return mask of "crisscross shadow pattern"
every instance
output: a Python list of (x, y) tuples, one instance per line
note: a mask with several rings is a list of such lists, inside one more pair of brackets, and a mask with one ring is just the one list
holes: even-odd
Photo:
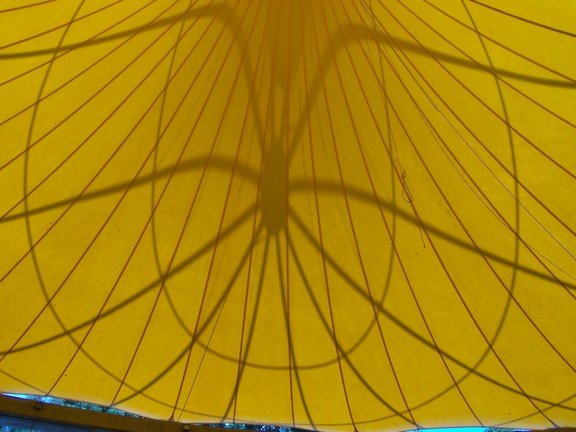
[(7, 1), (0, 6), (0, 391), (50, 395), (104, 404), (158, 418), (189, 422), (255, 422), (323, 430), (401, 430), (462, 425), (551, 428), (576, 424), (576, 151), (576, 3), (562, 0), (549, 4), (462, 0), (291, 0)]

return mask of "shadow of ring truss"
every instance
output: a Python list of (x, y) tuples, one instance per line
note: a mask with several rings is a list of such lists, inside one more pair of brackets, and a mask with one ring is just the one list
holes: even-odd
[[(22, 173), (21, 196), (12, 193), (2, 202), (0, 228), (17, 240), (0, 282), (3, 291), (28, 284), (21, 296), (34, 304), (0, 342), (0, 373), (9, 381), (33, 392), (87, 398), (168, 418), (250, 422), (267, 419), (299, 427), (355, 429), (359, 426), (415, 428), (435, 423), (426, 414), (452, 399), (450, 410), (476, 424), (514, 424), (527, 421), (556, 426), (556, 414), (576, 412), (569, 378), (556, 394), (533, 386), (525, 377), (524, 358), (515, 354), (512, 333), (527, 334), (555, 367), (547, 375), (576, 376), (569, 336), (560, 336), (535, 308), (534, 295), (545, 290), (558, 310), (554, 326), (570, 322), (567, 313), (575, 298), (573, 217), (525, 174), (528, 161), (536, 157), (545, 172), (574, 186), (573, 159), (563, 159), (515, 117), (519, 99), (574, 136), (574, 121), (533, 98), (535, 87), (572, 93), (576, 79), (510, 47), (480, 28), (494, 8), (475, 2), (456, 2), (445, 10), (423, 0), (412, 8), (400, 2), (300, 2), (190, 2), (157, 0), (135, 8), (111, 25), (91, 24), (123, 9), (118, 0), (91, 11), (82, 0), (67, 21), (0, 47), (0, 61), (30, 61), (28, 68), (0, 78), (0, 90), (24, 82), (42, 82), (33, 99), (24, 98), (0, 118), (0, 127), (8, 129), (27, 124), (25, 144), (1, 155), (0, 174)], [(512, 418), (489, 419), (470, 386), (500, 392), (502, 400), (519, 401)], [(59, 363), (45, 368), (45, 379), (35, 380), (15, 360), (46, 352), (61, 352)], [(92, 396), (73, 388), (87, 359), (105, 390)], [(448, 28), (436, 28), (418, 15), (421, 9), (460, 28), (462, 41)], [(496, 66), (491, 53), (500, 50), (529, 66), (514, 69)], [(338, 411), (327, 416), (319, 406), (330, 397)], [(260, 413), (262, 402), (281, 387), (268, 412)], [(416, 357), (434, 373), (428, 378), (413, 362)], [(51, 41), (47, 48), (19, 49), (37, 41)], [(58, 99), (76, 92), (81, 96), (65, 106)], [(423, 392), (409, 376), (432, 382)], [(206, 377), (223, 379), (216, 392)], [(9, 305), (22, 302), (14, 290)]]

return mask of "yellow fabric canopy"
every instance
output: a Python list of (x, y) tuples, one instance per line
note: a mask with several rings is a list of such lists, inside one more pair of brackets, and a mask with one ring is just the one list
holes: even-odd
[(576, 424), (576, 2), (569, 0), (189, 0), (3, 0), (0, 4), (0, 391), (50, 395), (109, 405), (157, 418), (189, 422), (254, 422), (326, 430), (403, 430), (427, 427), (476, 425), (545, 428)]

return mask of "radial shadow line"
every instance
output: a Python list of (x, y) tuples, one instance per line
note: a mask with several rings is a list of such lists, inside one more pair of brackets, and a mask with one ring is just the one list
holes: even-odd
[(301, 377), (299, 372), (300, 368), (298, 364), (294, 350), (294, 343), (291, 330), (290, 307), (290, 296), (289, 273), (288, 254), (291, 242), (288, 229), (285, 230), (286, 242), (286, 284), (284, 280), (279, 237), (276, 237), (276, 248), (278, 275), (280, 283), (280, 292), (282, 299), (284, 318), (288, 340), (289, 360), (290, 367), (288, 372), (290, 375), (290, 388), (291, 398), (292, 418), (293, 426), (295, 422), (294, 413), (294, 401), (292, 391), (292, 373), (295, 376), (302, 404), (310, 425), (316, 431), (315, 421), (313, 421), (304, 390)]
[[(370, 393), (396, 416), (400, 417), (411, 425), (417, 428), (420, 427), (413, 420), (405, 416), (406, 411), (402, 412), (396, 409), (377, 392), (364, 377), (352, 362), (343, 346), (339, 342), (333, 330), (322, 312), (321, 308), (310, 284), (309, 283), (295, 247), (290, 237), (288, 237), (289, 246), (293, 256), (307, 292), (326, 331), (340, 354), (353, 373), (366, 389)], [(322, 248), (318, 243), (313, 245), (320, 252)], [(323, 251), (321, 256), (326, 257), (325, 251)]]
[[(576, 283), (569, 282), (533, 269), (523, 265), (518, 264), (508, 259), (486, 250), (468, 243), (422, 220), (417, 218), (412, 214), (396, 206), (380, 197), (378, 197), (376, 201), (372, 195), (358, 188), (351, 186), (347, 186), (347, 193), (357, 199), (370, 204), (379, 206), (393, 213), (399, 217), (415, 226), (421, 226), (433, 234), (457, 246), (475, 253), (481, 252), (485, 257), (510, 267), (515, 267), (522, 272), (538, 278), (559, 284), (567, 288), (576, 289)], [(318, 190), (329, 193), (340, 194), (342, 185), (325, 180), (318, 180), (316, 186)], [(290, 182), (289, 188), (293, 191), (305, 191), (313, 187), (308, 179), (297, 179)]]
[[(170, 166), (147, 175), (139, 177), (135, 182), (128, 181), (77, 196), (71, 197), (42, 206), (30, 209), (28, 212), (22, 212), (11, 215), (7, 215), (0, 219), (0, 223), (18, 219), (52, 210), (69, 204), (73, 202), (78, 202), (87, 201), (122, 191), (131, 184), (134, 187), (142, 186), (149, 182), (155, 181), (170, 175), (174, 170), (174, 173), (185, 173), (194, 169), (203, 167), (209, 156), (187, 159), (176, 166)], [(208, 163), (209, 167), (215, 168), (224, 171), (230, 170), (234, 165), (234, 161), (215, 155), (213, 155)], [(236, 170), (246, 178), (254, 182), (258, 182), (258, 173), (249, 166), (245, 164), (238, 163)]]
[[(52, 29), (45, 30), (35, 34), (16, 41), (11, 42), (2, 46), (0, 46), (0, 50), (6, 49), (22, 43), (30, 41), (49, 34), (54, 32), (58, 30), (69, 28), (74, 24), (76, 24), (92, 16), (94, 16), (111, 7), (124, 1), (125, 0), (116, 0), (112, 2), (97, 9), (93, 10), (82, 16), (78, 17), (73, 17), (73, 19), (51, 28)], [(53, 47), (48, 54), (58, 52), (62, 44), (57, 47)], [(157, 0), (152, 0), (149, 4), (155, 1)]]
[(560, 29), (528, 19), (511, 13), (487, 4), (481, 2), (477, 0), (469, 0), (470, 2), (480, 6), (484, 7), (493, 11), (500, 14), (508, 16), (514, 19), (528, 23), (535, 26), (543, 28), (549, 31), (555, 32), (571, 37), (576, 38), (576, 33), (574, 33)]
[[(73, 342), (81, 349), (76, 340), (63, 323), (54, 309), (52, 301), (64, 286), (71, 275), (79, 264), (84, 258), (100, 234), (131, 188), (132, 184), (136, 179), (146, 164), (146, 162), (151, 155), (153, 150), (151, 150), (147, 157), (140, 167), (134, 178), (130, 184), (124, 191), (122, 196), (96, 235), (80, 257), (79, 259), (57, 289), (49, 299), (45, 292), (45, 297), (47, 301), (44, 306), (17, 340), (14, 342), (9, 351), (12, 351), (20, 342), (25, 335), (32, 327), (40, 316), (48, 309), (50, 309), (63, 330), (64, 334), (68, 335)], [(147, 115), (162, 93), (160, 93), (136, 123), (120, 145), (88, 185), (83, 189), (85, 190), (103, 170), (106, 165), (113, 157)], [(42, 288), (43, 288), (42, 278), (37, 265), (34, 252), (34, 248), (63, 217), (71, 207), (72, 202), (69, 207), (64, 211), (50, 227), (37, 241), (34, 245), (30, 245), (29, 253), (31, 253), (36, 267), (36, 271)], [(3, 276), (3, 280), (16, 267), (27, 254)], [(23, 202), (26, 207), (28, 195), (25, 190)], [(102, 315), (100, 311), (93, 321), (97, 319)], [(6, 356), (0, 357), (0, 361)], [(28, 219), (26, 216), (26, 221), (28, 224)], [(28, 154), (26, 152), (26, 159)]]
[(194, 8), (183, 13), (174, 15), (154, 21), (153, 23), (149, 23), (109, 35), (87, 40), (80, 42), (68, 44), (64, 44), (58, 47), (53, 47), (28, 51), (2, 54), (0, 54), (0, 59), (25, 58), (45, 55), (78, 49), (101, 44), (130, 36), (134, 34), (151, 31), (167, 25), (171, 25), (180, 21), (186, 21), (196, 17), (200, 17), (207, 12), (211, 12), (215, 5), (207, 5), (200, 7)]
[(335, 272), (338, 273), (359, 296), (377, 308), (379, 313), (386, 317), (390, 322), (394, 324), (410, 336), (427, 347), (437, 352), (450, 361), (478, 377), (494, 385), (518, 395), (532, 399), (535, 401), (544, 403), (548, 405), (559, 407), (572, 411), (576, 411), (576, 407), (571, 407), (558, 404), (539, 397), (534, 396), (511, 387), (496, 380), (482, 373), (463, 362), (434, 344), (416, 332), (400, 319), (381, 305), (371, 301), (368, 295), (356, 281), (347, 273), (342, 268), (332, 256), (322, 248), (314, 236), (295, 212), (291, 210), (290, 214), (295, 223), (311, 244), (319, 253), (322, 253), (328, 263)]
[[(229, 282), (212, 310), (203, 324), (199, 328), (190, 341), (164, 370), (135, 392), (117, 401), (116, 405), (123, 403), (143, 393), (157, 382), (177, 365), (181, 359), (185, 357), (198, 338), (205, 332), (209, 325), (217, 314), (221, 307), (225, 302), (236, 280), (239, 276), (247, 261), (252, 250), (252, 248), (248, 248), (240, 260)], [(257, 237), (262, 230), (263, 226), (261, 224), (256, 231), (256, 235)]]
[[(560, 80), (540, 78), (500, 68), (495, 68), (432, 49), (424, 47), (401, 38), (390, 37), (379, 31), (375, 31), (365, 26), (356, 24), (351, 24), (343, 28), (343, 33), (349, 36), (342, 43), (347, 43), (351, 40), (358, 40), (356, 34), (365, 39), (373, 40), (379, 43), (394, 47), (420, 55), (436, 58), (445, 62), (462, 66), (470, 69), (474, 69), (493, 74), (544, 85), (576, 88), (576, 80)], [(151, 31), (160, 27), (179, 21), (185, 21), (198, 16), (207, 15), (213, 11), (215, 5), (208, 5), (194, 8), (183, 13), (164, 18), (154, 22), (102, 37), (87, 41), (63, 45), (56, 48), (48, 48), (30, 51), (4, 54), (0, 54), (0, 59), (5, 59), (40, 56), (62, 51), (67, 51), (100, 44), (129, 36), (135, 33)], [(227, 5), (222, 5), (235, 15)]]
[[(253, 309), (253, 314), (248, 333), (246, 343), (244, 348), (244, 333), (247, 316), (249, 292), (250, 292), (250, 278), (247, 279), (243, 315), (243, 324), (241, 328), (240, 347), (240, 351), (238, 361), (238, 367), (235, 385), (221, 421), (224, 422), (228, 416), (230, 411), (234, 406), (233, 413), (233, 418), (235, 421), (237, 404), (238, 398), (238, 394), (246, 365), (245, 361), (248, 357), (251, 349), (255, 330), (264, 283), (264, 279), (266, 271), (271, 236), (267, 234), (264, 248), (263, 259), (257, 289), (255, 303)], [(250, 266), (252, 263), (252, 259), (254, 248), (250, 247)]]
[[(336, 158), (340, 180), (340, 194), (343, 194), (346, 206), (349, 222), (352, 232), (360, 266), (368, 292), (369, 297), (372, 304), (377, 302), (372, 293), (367, 277), (366, 269), (363, 260), (350, 208), (348, 187), (345, 183), (338, 150), (335, 140), (333, 141), (334, 153)], [(380, 339), (388, 360), (388, 364), (393, 375), (405, 409), (402, 413), (402, 418), (418, 428), (419, 427), (407, 402), (401, 385), (396, 372), (378, 317), (378, 312), (376, 308), (372, 307), (374, 318), (366, 334), (376, 325)], [(358, 131), (359, 126), (355, 123), (349, 99), (347, 95), (342, 74), (337, 62), (334, 61), (334, 66), (342, 92), (349, 117), (351, 121), (359, 152), (370, 183), (372, 187), (373, 197), (377, 196), (372, 177), (367, 163), (367, 159), (361, 144), (361, 140)], [(348, 44), (342, 44), (347, 54), (357, 80), (360, 81), (354, 62), (350, 54)], [(392, 271), (390, 266), (388, 270), (386, 290), (387, 292), (390, 283)], [(318, 181), (315, 177), (314, 182), (314, 193), (318, 195)], [(338, 33), (342, 36), (343, 32), (343, 27), (338, 23), (337, 28)], [(370, 104), (367, 98), (365, 98), (375, 123), (377, 121), (374, 117)], [(379, 209), (387, 227), (388, 233), (390, 232), (381, 207)], [(346, 8), (343, 1), (339, 1), (344, 11)], [(391, 252), (390, 259), (392, 265), (394, 255)], [(382, 142), (386, 142), (381, 133), (379, 132)], [(378, 304), (383, 304), (384, 296), (378, 302)], [(343, 351), (344, 356), (348, 362), (348, 355)], [(330, 4), (333, 13), (335, 16), (334, 6)], [(392, 409), (384, 400), (383, 402), (388, 408)], [(364, 87), (360, 84), (365, 97)], [(346, 13), (348, 20), (351, 21), (350, 16)], [(390, 150), (386, 150), (390, 157), (391, 157)], [(396, 238), (391, 237), (392, 244)], [(335, 52), (333, 51), (333, 56), (335, 59)], [(333, 43), (328, 45), (333, 47)], [(407, 414), (409, 418), (403, 416)]]
[[(136, 293), (121, 302), (115, 306), (104, 312), (95, 319), (99, 320), (107, 317), (123, 309), (131, 304), (153, 289), (164, 280), (168, 280), (179, 273), (206, 253), (212, 249), (216, 240), (212, 239), (207, 242), (195, 252), (173, 268), (169, 274), (162, 275), (152, 282), (146, 285)], [(40, 346), (59, 339), (90, 325), (94, 322), (94, 318), (92, 318), (69, 328), (64, 332), (57, 334), (36, 342), (14, 348), (8, 351), (0, 351), (0, 355), (24, 351), (36, 347)], [(228, 236), (244, 223), (256, 210), (256, 205), (252, 205), (246, 210), (232, 223), (220, 233), (220, 240)]]
[[(541, 69), (560, 77), (565, 80), (576, 84), (576, 79), (570, 76), (564, 74), (543, 64), (524, 54), (514, 49), (486, 34), (479, 31), (475, 24), (469, 25), (449, 14), (439, 6), (432, 3), (428, 0), (421, 0), (425, 3), (443, 15), (463, 28), (477, 35), (482, 41), (488, 41), (501, 48), (513, 55), (524, 60)], [(518, 78), (523, 79), (520, 77), (528, 77), (529, 75), (520, 74)], [(382, 4), (382, 0), (378, 2)], [(395, 20), (399, 23), (398, 19)], [(402, 27), (405, 27), (401, 24)]]
[[(10, 379), (31, 389), (32, 389), (40, 394), (44, 394), (47, 392), (43, 389), (41, 389), (30, 384), (24, 381), (5, 371), (1, 369), (0, 370), (0, 374), (4, 375)], [(0, 396), (3, 396), (3, 393), (0, 393)]]
[[(251, 105), (246, 109), (241, 129), (240, 135), (238, 139), (238, 145), (235, 160), (227, 161), (233, 173), (237, 171), (247, 177), (255, 183), (259, 185), (260, 175), (249, 166), (238, 161), (241, 145), (245, 136), (246, 127), (250, 112), (258, 118), (259, 116), (258, 107), (252, 103), (253, 91), (256, 76), (255, 73), (249, 85), (250, 89), (250, 96), (247, 105)], [(192, 337), (192, 333), (176, 310), (167, 289), (166, 297), (174, 313), (175, 317), (184, 331)], [(199, 341), (196, 343), (201, 346), (208, 352), (216, 356), (237, 362), (237, 358), (231, 358), (212, 349), (208, 346)], [(247, 44), (238, 43), (245, 48), (241, 55), (245, 73), (247, 78), (250, 78), (250, 68), (246, 55), (246, 50)], [(261, 130), (261, 124), (257, 122), (256, 128), (259, 129), (259, 137), (263, 142), (263, 133)], [(240, 73), (239, 69), (234, 81), (233, 87), (235, 87)], [(232, 92), (224, 106), (228, 107), (229, 102), (232, 97)], [(261, 55), (259, 55), (256, 64), (256, 68), (259, 67)], [(252, 28), (248, 36), (251, 38), (254, 28)], [(222, 119), (218, 130), (222, 125)], [(260, 9), (261, 3), (257, 9)], [(243, 36), (241, 39), (244, 40)]]
[[(437, 60), (494, 75), (512, 78), (519, 80), (547, 86), (576, 88), (576, 80), (572, 79), (568, 80), (551, 79), (536, 77), (500, 68), (484, 65), (476, 61), (444, 53), (407, 40), (388, 35), (381, 31), (372, 29), (364, 25), (354, 24), (348, 24), (339, 28), (340, 37), (336, 37), (336, 31), (332, 33), (333, 47), (336, 54), (348, 44), (365, 40), (371, 41), (407, 52), (411, 52), (418, 55), (433, 58)], [(313, 77), (309, 90), (311, 102), (313, 104), (320, 90), (323, 77), (319, 70), (323, 70), (325, 74), (336, 58), (328, 47), (325, 47), (319, 61), (322, 66)], [(293, 143), (298, 142), (303, 132), (306, 113), (302, 112), (292, 138)], [(295, 145), (291, 145), (289, 154), (290, 158), (294, 152)]]
[(48, 3), (52, 3), (58, 0), (44, 0), (36, 3), (9, 8), (0, 10), (0, 14), (4, 13), (13, 12), (19, 10), (35, 7), (43, 5)]

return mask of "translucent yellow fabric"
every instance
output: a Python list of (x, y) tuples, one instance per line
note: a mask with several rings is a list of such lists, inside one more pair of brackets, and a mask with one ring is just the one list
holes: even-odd
[(169, 0), (1, 0), (0, 10), (0, 391), (45, 394), (115, 406), (152, 417), (190, 422), (255, 422), (327, 430), (395, 430), (462, 425), (545, 427), (576, 425), (576, 2), (569, 0), (207, 0), (187, 1)]

